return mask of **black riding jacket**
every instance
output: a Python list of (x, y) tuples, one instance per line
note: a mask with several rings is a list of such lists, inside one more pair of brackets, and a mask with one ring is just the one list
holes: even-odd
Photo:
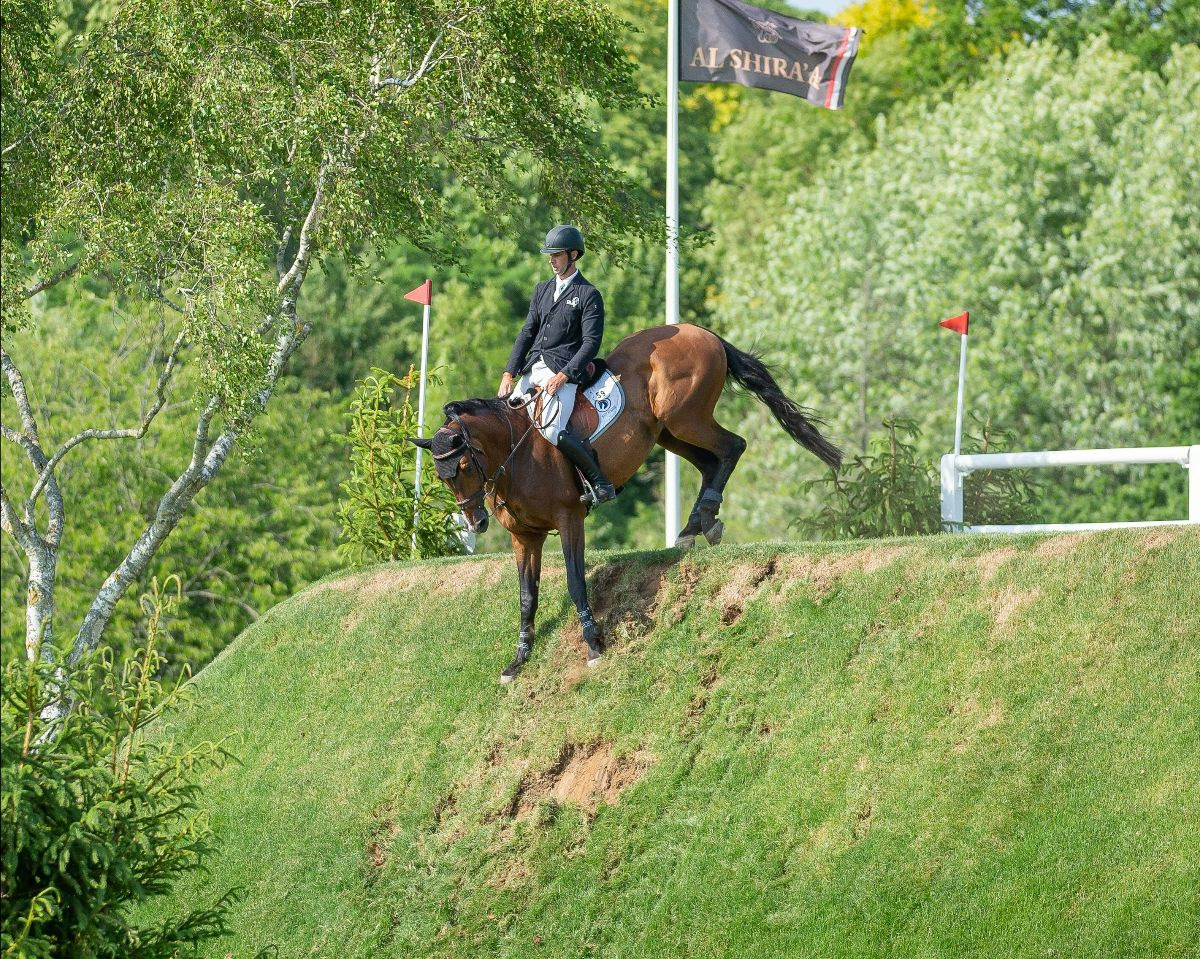
[(505, 370), (515, 376), (526, 374), (541, 356), (554, 373), (564, 372), (572, 383), (583, 383), (588, 365), (597, 356), (602, 341), (604, 322), (604, 306), (600, 292), (579, 273), (563, 291), (558, 301), (554, 301), (555, 279), (551, 278), (537, 286), (531, 300), (528, 317), (517, 337)]

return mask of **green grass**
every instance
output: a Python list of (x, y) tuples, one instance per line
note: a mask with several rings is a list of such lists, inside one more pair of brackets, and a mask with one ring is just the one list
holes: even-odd
[[(235, 884), (247, 895), (232, 917), (236, 935), (207, 954), (247, 956), (272, 943), (282, 956), (779, 957), (1190, 957), (1200, 955), (1200, 543), (1196, 530), (1172, 529), (1044, 538), (945, 537), (822, 546), (757, 545), (693, 553), (600, 554), (589, 558), (593, 600), (617, 642), (601, 667), (588, 672), (560, 570), (544, 579), (539, 646), (527, 671), (509, 688), (495, 682), (515, 643), (518, 591), (508, 557), (381, 567), (328, 580), (275, 608), (197, 677), (198, 704), (174, 729), (183, 740), (231, 735), (242, 762), (209, 777), (204, 794), (222, 848), (208, 875), (187, 881), (169, 908), (206, 901)], [(645, 775), (596, 812), (542, 795), (567, 746), (606, 744)]]

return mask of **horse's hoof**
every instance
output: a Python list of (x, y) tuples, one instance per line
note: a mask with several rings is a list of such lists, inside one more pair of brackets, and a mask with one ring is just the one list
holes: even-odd
[(704, 535), (709, 544), (716, 545), (720, 543), (723, 535), (724, 525), (718, 518), (709, 528), (704, 531)]
[(602, 661), (603, 655), (603, 651), (597, 648), (589, 647), (587, 659), (587, 667), (592, 668), (596, 666)]
[(518, 646), (516, 654), (513, 660), (504, 669), (501, 673), (499, 681), (502, 685), (506, 685), (510, 683), (515, 679), (521, 668), (528, 660), (532, 649), (522, 644)]
[(697, 537), (693, 534), (681, 535), (675, 541), (675, 548), (687, 550), (694, 548)]

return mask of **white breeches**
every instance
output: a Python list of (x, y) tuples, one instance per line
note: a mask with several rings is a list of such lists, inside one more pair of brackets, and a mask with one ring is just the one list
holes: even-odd
[[(559, 433), (567, 428), (575, 400), (577, 385), (567, 381), (553, 396), (548, 396), (543, 392), (540, 398), (541, 411), (539, 416), (533, 403), (528, 408), (529, 414), (539, 432), (552, 444), (556, 446)], [(514, 387), (513, 396), (525, 399), (533, 387), (543, 387), (556, 374), (539, 358), (528, 373), (521, 376)]]

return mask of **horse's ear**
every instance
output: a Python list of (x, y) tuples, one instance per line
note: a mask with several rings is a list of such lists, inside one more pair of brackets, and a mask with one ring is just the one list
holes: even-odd
[(422, 438), (408, 437), (408, 440), (414, 445), (426, 450), (431, 450), (432, 444), (432, 438)]

